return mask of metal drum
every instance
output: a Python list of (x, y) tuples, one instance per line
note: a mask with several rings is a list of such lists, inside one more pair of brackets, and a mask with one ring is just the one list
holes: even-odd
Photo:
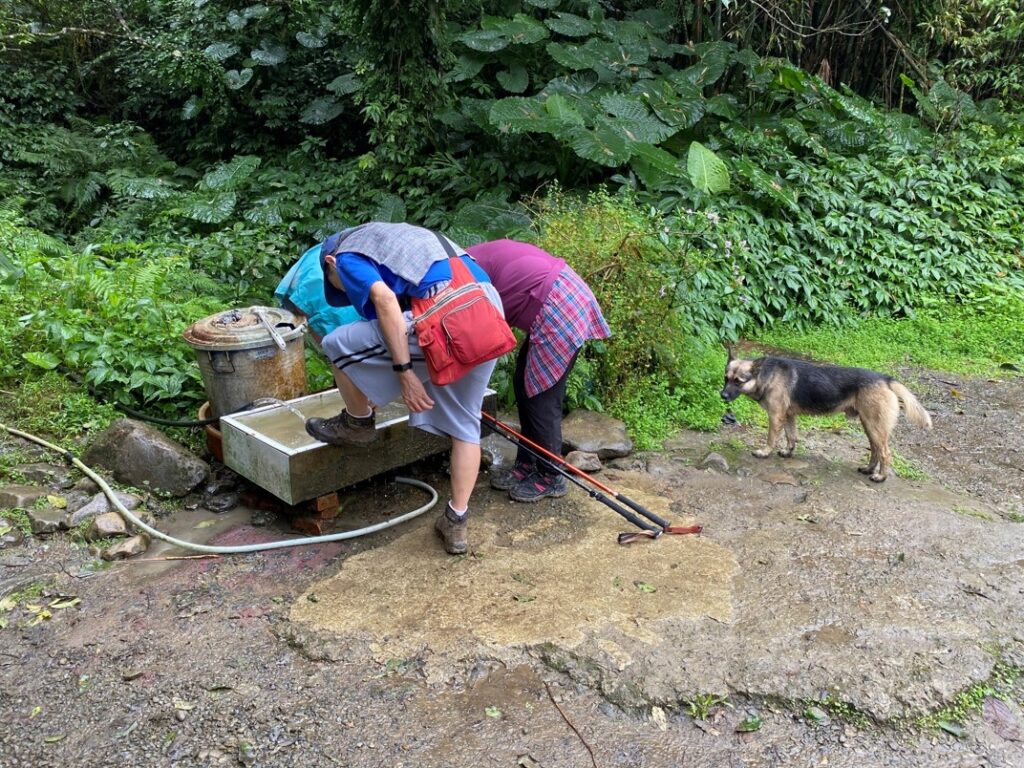
[(260, 398), (292, 399), (307, 394), (303, 328), (292, 313), (284, 309), (254, 306), (244, 309), (232, 309), (200, 320), (185, 330), (183, 335), (187, 343), (194, 348), (213, 417), (218, 417), (241, 410)]

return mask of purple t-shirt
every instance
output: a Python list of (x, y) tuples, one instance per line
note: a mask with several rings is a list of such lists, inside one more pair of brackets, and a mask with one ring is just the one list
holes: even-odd
[(504, 306), (506, 320), (509, 324), (522, 330), (529, 331), (553, 285), (566, 263), (531, 244), (505, 239), (482, 243), (465, 249), (486, 272), (500, 295)]

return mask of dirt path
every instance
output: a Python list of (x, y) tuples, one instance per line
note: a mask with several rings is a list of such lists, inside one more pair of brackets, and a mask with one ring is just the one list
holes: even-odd
[[(307, 766), (589, 766), (628, 766), (1023, 766), (1018, 669), (1024, 669), (1024, 548), (1019, 521), (1024, 517), (1024, 379), (992, 383), (925, 373), (911, 379), (936, 422), (931, 433), (900, 424), (894, 448), (919, 471), (876, 487), (854, 471), (867, 445), (860, 431), (808, 432), (795, 459), (750, 457), (757, 435), (743, 427), (726, 427), (718, 434), (682, 434), (658, 453), (630, 456), (604, 472), (604, 481), (678, 522), (700, 521), (705, 534), (618, 547), (619, 518), (575, 490), (562, 500), (517, 506), (479, 485), (468, 558), (446, 558), (431, 535), (429, 515), (364, 540), (220, 559), (120, 564), (94, 572), (88, 551), (60, 535), (0, 551), (0, 596), (41, 584), (40, 606), (60, 596), (82, 601), (34, 625), (22, 600), (0, 632), (0, 766), (216, 765)], [(279, 538), (286, 528), (251, 526), (249, 509), (214, 516), (201, 510), (160, 519), (160, 526), (186, 538), (238, 543)], [(382, 483), (348, 494), (342, 525), (354, 527), (422, 503), (417, 490)], [(965, 714), (957, 709), (959, 693), (981, 704), (988, 684), (1009, 699)], [(445, 493), (446, 479), (437, 467), (420, 467), (419, 476)], [(711, 450), (721, 454), (729, 468), (695, 469)], [(915, 727), (916, 719), (939, 712), (947, 730)], [(155, 545), (145, 557), (182, 553)]]

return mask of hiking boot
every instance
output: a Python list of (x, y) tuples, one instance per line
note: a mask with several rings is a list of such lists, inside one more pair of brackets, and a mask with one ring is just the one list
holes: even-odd
[(443, 540), (446, 553), (454, 555), (465, 554), (467, 550), (467, 524), (468, 512), (461, 517), (456, 514), (448, 503), (444, 512), (438, 518), (435, 523), (435, 530), (437, 534)]
[(533, 471), (533, 465), (525, 463), (516, 462), (512, 469), (500, 469), (493, 473), (490, 480), (490, 487), (497, 490), (507, 491), (527, 478)]
[(377, 438), (375, 423), (375, 415), (372, 411), (369, 416), (360, 418), (352, 416), (344, 409), (339, 415), (329, 418), (309, 418), (305, 423), (305, 428), (307, 433), (322, 442), (334, 445), (351, 445), (364, 446), (374, 442)]
[(564, 476), (556, 474), (549, 474), (537, 471), (510, 489), (509, 495), (512, 500), (522, 502), (531, 503), (547, 497), (558, 498), (566, 495), (568, 491), (568, 486)]

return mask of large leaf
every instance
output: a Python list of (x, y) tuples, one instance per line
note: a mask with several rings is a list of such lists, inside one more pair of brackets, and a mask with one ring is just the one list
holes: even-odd
[(183, 120), (190, 120), (195, 118), (201, 111), (202, 105), (197, 96), (193, 95), (184, 104), (181, 111), (181, 116)]
[(333, 98), (326, 97), (322, 97), (314, 100), (309, 104), (305, 108), (299, 119), (301, 123), (313, 125), (320, 125), (329, 122), (340, 115), (344, 110), (344, 106)]
[(324, 47), (327, 41), (324, 33), (320, 31), (309, 32), (299, 31), (295, 36), (297, 42), (305, 48), (314, 49), (318, 49)]
[(225, 78), (228, 88), (233, 90), (237, 90), (243, 87), (252, 79), (253, 71), (251, 68), (245, 68), (240, 71), (236, 70), (229, 70), (225, 72)]
[(132, 171), (128, 169), (114, 169), (107, 173), (106, 182), (115, 193), (129, 197), (146, 200), (155, 200), (166, 199), (176, 194), (176, 190), (162, 178), (154, 177), (141, 177), (130, 175)]
[(222, 223), (232, 214), (237, 201), (236, 194), (232, 192), (222, 192), (211, 197), (193, 198), (186, 202), (182, 209), (183, 215), (200, 222), (210, 224)]
[(509, 42), (505, 35), (499, 31), (489, 30), (473, 30), (464, 33), (457, 39), (471, 49), (484, 53), (493, 53), (502, 50), (508, 46)]
[(728, 168), (722, 160), (713, 152), (698, 142), (691, 142), (687, 160), (687, 169), (692, 184), (699, 190), (712, 194), (727, 191), (730, 187), (730, 181)]
[(590, 93), (600, 81), (598, 74), (591, 69), (573, 73), (573, 74), (559, 77), (550, 81), (543, 91), (544, 94), (555, 93), (564, 93), (578, 95)]
[(545, 112), (552, 118), (563, 124), (575, 126), (580, 126), (584, 125), (585, 121), (583, 117), (575, 107), (566, 97), (558, 93), (554, 93), (545, 100), (544, 105)]
[(558, 12), (554, 17), (549, 18), (544, 21), (545, 25), (552, 31), (567, 37), (583, 37), (591, 35), (594, 31), (594, 24), (589, 20), (571, 13)]
[(402, 199), (395, 195), (389, 194), (385, 194), (378, 201), (378, 206), (372, 217), (374, 221), (397, 223), (406, 221), (407, 217), (407, 212), (405, 204)]
[(630, 165), (644, 184), (651, 189), (656, 189), (675, 184), (679, 179), (687, 176), (687, 172), (675, 155), (651, 144), (638, 144), (632, 147), (632, 156), (630, 160)]
[(517, 63), (512, 65), (508, 71), (498, 72), (496, 76), (500, 84), (508, 91), (515, 93), (521, 93), (525, 91), (529, 83), (529, 77), (525, 68), (520, 64)]
[(330, 91), (338, 95), (347, 95), (356, 92), (359, 88), (361, 83), (357, 75), (353, 73), (348, 73), (335, 78), (325, 87)]
[(209, 45), (204, 51), (205, 55), (218, 61), (223, 61), (236, 54), (240, 50), (238, 45), (222, 42)]
[(529, 132), (549, 132), (559, 129), (559, 123), (548, 116), (543, 104), (534, 98), (509, 97), (493, 103), (490, 109), (489, 116), (490, 123), (501, 131), (514, 134)]
[(468, 55), (461, 55), (457, 60), (454, 67), (446, 74), (445, 79), (448, 82), (461, 82), (470, 80), (476, 76), (483, 68), (488, 60), (483, 57)]
[(284, 218), (277, 200), (270, 198), (264, 198), (256, 201), (252, 208), (248, 209), (244, 214), (244, 218), (251, 223), (275, 227), (284, 223)]
[(795, 198), (784, 186), (782, 180), (772, 177), (750, 160), (746, 158), (737, 158), (734, 163), (737, 170), (751, 185), (754, 190), (761, 195), (766, 196), (795, 212), (800, 210)]
[(646, 106), (638, 100), (630, 97), (619, 94), (607, 94), (601, 98), (600, 102), (605, 111), (616, 117), (630, 119), (643, 119), (649, 117), (649, 112)]
[(571, 145), (574, 151), (582, 158), (610, 167), (617, 167), (626, 162), (630, 156), (630, 149), (629, 144), (622, 134), (606, 125), (599, 125), (593, 130), (582, 128), (576, 128), (571, 133)]
[(51, 370), (57, 368), (60, 364), (60, 359), (52, 353), (48, 352), (42, 352), (30, 351), (22, 353), (22, 357), (34, 366), (47, 370)]
[(219, 165), (204, 176), (201, 185), (205, 188), (211, 190), (225, 190), (237, 188), (240, 183), (246, 179), (259, 167), (261, 160), (257, 156), (240, 155), (233, 158), (230, 162)]
[(704, 116), (706, 103), (699, 88), (688, 83), (679, 93), (667, 81), (644, 81), (634, 86), (633, 92), (645, 99), (660, 120), (676, 128), (690, 128)]
[(539, 21), (523, 14), (518, 13), (512, 19), (493, 17), (485, 17), (481, 25), (484, 31), (499, 33), (508, 40), (509, 45), (529, 45), (550, 37), (547, 28)]
[(284, 62), (288, 56), (287, 48), (280, 44), (264, 40), (260, 48), (252, 50), (249, 56), (256, 62), (264, 66), (275, 66)]
[(737, 116), (738, 112), (736, 105), (736, 98), (731, 94), (716, 94), (707, 100), (706, 104), (707, 112), (723, 118), (727, 120), (731, 120)]
[(588, 56), (585, 52), (581, 51), (577, 46), (554, 42), (550, 42), (545, 49), (556, 62), (562, 66), (575, 71), (590, 69), (594, 66), (595, 62), (592, 56)]

